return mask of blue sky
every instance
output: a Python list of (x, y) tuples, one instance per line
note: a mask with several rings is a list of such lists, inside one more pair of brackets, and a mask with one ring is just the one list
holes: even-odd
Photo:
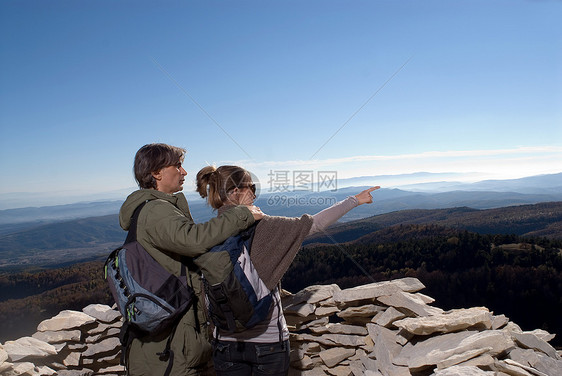
[(184, 147), (189, 151), (184, 165), (191, 179), (206, 164), (239, 164), (255, 172), (263, 183), (271, 170), (335, 170), (340, 178), (373, 175), (403, 174), (419, 171), (466, 174), (465, 179), (510, 178), (562, 171), (562, 1), (378, 1), (57, 1), (17, 1), (0, 2), (0, 166), (4, 172), (0, 185), (2, 195), (21, 193), (63, 195), (54, 204), (82, 195), (93, 195), (133, 187), (132, 162), (135, 151), (145, 143), (164, 142)]

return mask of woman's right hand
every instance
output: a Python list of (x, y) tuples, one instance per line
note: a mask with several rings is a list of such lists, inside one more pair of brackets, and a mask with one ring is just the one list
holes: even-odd
[(367, 204), (369, 204), (373, 202), (373, 198), (372, 197), (371, 192), (375, 190), (380, 189), (380, 186), (376, 186), (365, 190), (354, 196), (356, 197), (358, 201), (358, 205)]
[(246, 205), (252, 214), (254, 218), (256, 221), (261, 219), (264, 217), (264, 213), (262, 212), (260, 208), (254, 205)]

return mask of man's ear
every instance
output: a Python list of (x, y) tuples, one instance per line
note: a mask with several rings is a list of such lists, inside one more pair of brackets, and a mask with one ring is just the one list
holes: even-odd
[(159, 171), (153, 172), (151, 173), (154, 179), (158, 181), (160, 181), (162, 178), (162, 173), (160, 169)]

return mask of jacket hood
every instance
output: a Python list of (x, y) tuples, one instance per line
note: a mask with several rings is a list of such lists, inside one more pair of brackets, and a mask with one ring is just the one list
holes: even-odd
[(133, 216), (134, 211), (139, 205), (148, 200), (152, 200), (159, 199), (167, 201), (171, 203), (175, 206), (180, 206), (182, 201), (186, 201), (183, 193), (178, 193), (173, 195), (161, 192), (154, 189), (140, 189), (130, 194), (125, 201), (120, 209), (119, 218), (120, 225), (124, 230), (128, 230), (130, 225), (132, 214)]

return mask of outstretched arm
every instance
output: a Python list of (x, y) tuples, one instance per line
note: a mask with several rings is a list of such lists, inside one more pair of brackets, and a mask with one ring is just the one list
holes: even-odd
[(308, 235), (321, 231), (337, 221), (340, 218), (355, 207), (364, 204), (373, 202), (371, 192), (380, 188), (379, 185), (365, 190), (356, 195), (348, 197), (348, 198), (333, 205), (312, 216), (313, 218), (313, 224)]

